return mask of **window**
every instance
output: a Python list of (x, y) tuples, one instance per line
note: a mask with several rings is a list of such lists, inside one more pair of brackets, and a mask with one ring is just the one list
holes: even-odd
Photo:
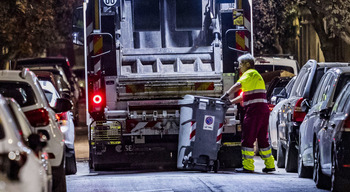
[(349, 101), (348, 102), (350, 95), (350, 84), (347, 84), (347, 86), (343, 88), (343, 92), (342, 93), (337, 99), (335, 103), (332, 111), (335, 112), (342, 112), (344, 108), (344, 107)]
[(341, 91), (345, 85), (349, 82), (350, 82), (350, 75), (344, 75), (340, 76), (336, 86), (337, 86), (334, 94), (333, 101), (334, 102)]
[(310, 69), (309, 71), (310, 67), (303, 67), (297, 77), (294, 84), (290, 95), (292, 96), (296, 96), (297, 94), (297, 90), (299, 86), (302, 81), (302, 79), (303, 79), (309, 75)]
[(13, 98), (17, 101), (18, 104), (22, 107), (28, 106), (36, 104), (37, 101), (36, 100), (35, 94), (32, 88), (28, 83), (22, 82), (7, 82), (4, 81), (0, 82), (0, 94), (1, 94), (6, 97)]
[(313, 105), (314, 105), (325, 100), (329, 89), (330, 85), (329, 85), (331, 81), (329, 80), (333, 79), (334, 81), (334, 78), (331, 73), (329, 73), (324, 76), (323, 77), (319, 84), (315, 93), (313, 101)]

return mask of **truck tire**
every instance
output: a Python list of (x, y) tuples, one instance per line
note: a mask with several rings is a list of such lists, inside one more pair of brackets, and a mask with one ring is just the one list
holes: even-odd
[(280, 168), (284, 168), (285, 166), (285, 156), (283, 148), (281, 143), (279, 139), (278, 140), (277, 158), (277, 167)]
[(285, 168), (286, 172), (297, 172), (297, 171), (298, 153), (296, 147), (296, 145), (293, 141), (292, 143), (289, 139), (288, 143), (290, 143), (287, 145), (285, 159)]
[(65, 169), (66, 175), (75, 174), (76, 174), (77, 170), (76, 162), (75, 151), (70, 157), (66, 157), (66, 171)]

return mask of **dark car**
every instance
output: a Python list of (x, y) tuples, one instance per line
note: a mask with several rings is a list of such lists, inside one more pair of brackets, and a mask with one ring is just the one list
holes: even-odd
[(316, 135), (321, 128), (322, 120), (320, 114), (323, 113), (329, 112), (341, 90), (348, 81), (350, 81), (350, 67), (343, 67), (339, 68), (335, 67), (327, 71), (319, 83), (317, 88), (311, 101), (304, 99), (301, 109), (308, 112), (300, 126), (299, 137), (299, 144), (298, 167), (298, 173), (299, 177), (311, 177), (313, 172), (314, 162), (316, 156), (314, 147), (317, 142)]
[(270, 102), (270, 108), (272, 104), (274, 106), (271, 112), (270, 111), (269, 122), (269, 137), (272, 149), (272, 153), (275, 158), (276, 160), (277, 158), (277, 153), (278, 145), (277, 147), (278, 139), (278, 133), (279, 115), (279, 111), (280, 111), (283, 104), (289, 96), (292, 88), (294, 84), (296, 77), (295, 75), (288, 83), (277, 95), (273, 95)]
[(14, 69), (28, 68), (32, 71), (46, 71), (54, 73), (56, 83), (58, 87), (58, 91), (61, 97), (69, 99), (73, 102), (73, 108), (74, 122), (77, 123), (79, 122), (78, 115), (78, 102), (80, 94), (80, 90), (77, 81), (69, 63), (68, 59), (65, 57), (47, 57), (43, 58), (31, 58), (19, 59), (14, 62)]
[(343, 88), (335, 102), (330, 114), (323, 110), (320, 115), (324, 121), (322, 128), (317, 135), (318, 141), (316, 147), (316, 152), (315, 171), (318, 182), (327, 185), (319, 187), (329, 187), (330, 185), (332, 191), (348, 191), (350, 186), (350, 120), (349, 116), (350, 110), (350, 83), (348, 82)]
[(348, 63), (318, 63), (314, 60), (309, 60), (302, 68), (299, 73), (292, 89), (290, 97), (286, 101), (281, 108), (279, 116), (280, 116), (280, 121), (278, 127), (278, 134), (279, 138), (278, 141), (277, 162), (277, 166), (280, 168), (285, 167), (286, 172), (297, 172), (298, 153), (299, 133), (299, 127), (304, 119), (306, 112), (301, 110), (301, 104), (304, 99), (308, 99), (312, 98), (316, 90), (318, 83), (321, 79), (325, 72), (332, 67), (343, 67), (348, 66)]
[(271, 81), (269, 87), (267, 89), (266, 94), (267, 100), (269, 104), (269, 105), (270, 110), (271, 112), (276, 103), (272, 103), (271, 100), (272, 97), (279, 94), (286, 86), (293, 77), (281, 77), (277, 76)]

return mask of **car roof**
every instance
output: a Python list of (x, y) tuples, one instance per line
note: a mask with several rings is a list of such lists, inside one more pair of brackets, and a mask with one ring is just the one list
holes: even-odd
[(255, 65), (270, 65), (283, 66), (287, 66), (291, 67), (295, 69), (296, 73), (299, 71), (298, 66), (298, 62), (295, 60), (286, 58), (278, 57), (256, 57), (255, 60)]
[(70, 66), (68, 59), (65, 57), (44, 57), (42, 58), (23, 58), (16, 60), (17, 63), (24, 64), (30, 64), (28, 65), (35, 64), (53, 64), (51, 63), (63, 65)]

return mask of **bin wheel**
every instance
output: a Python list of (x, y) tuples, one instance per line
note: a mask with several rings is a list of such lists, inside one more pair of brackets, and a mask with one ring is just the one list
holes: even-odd
[(219, 160), (215, 160), (214, 162), (213, 169), (214, 173), (217, 173), (220, 166), (220, 164)]

